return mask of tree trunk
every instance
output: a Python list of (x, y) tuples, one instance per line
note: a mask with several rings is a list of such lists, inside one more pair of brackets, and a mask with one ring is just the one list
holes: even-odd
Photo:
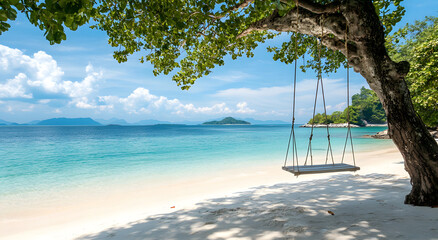
[(356, 44), (356, 53), (349, 60), (357, 71), (366, 79), (370, 86), (377, 94), (386, 112), (388, 124), (388, 132), (404, 158), (405, 162), (405, 168), (411, 178), (412, 189), (410, 194), (406, 196), (405, 203), (421, 206), (429, 206), (438, 205), (438, 145), (414, 110), (407, 85), (404, 79), (409, 70), (409, 64), (405, 62), (395, 63), (389, 57), (386, 50), (383, 29), (371, 1), (352, 1), (346, 8), (346, 14), (347, 22), (354, 22), (353, 26), (359, 26), (351, 29), (356, 31), (347, 33)]
[(382, 64), (379, 72), (383, 75), (367, 79), (371, 87), (378, 95), (386, 112), (388, 124), (388, 132), (392, 139), (404, 158), (405, 169), (410, 174), (412, 187), (411, 193), (406, 196), (405, 203), (420, 206), (433, 206), (438, 205), (438, 145), (414, 110), (406, 83), (403, 79), (394, 79), (388, 66), (396, 64), (388, 59), (392, 63), (388, 64)]
[(395, 63), (389, 57), (385, 47), (385, 41), (384, 30), (371, 0), (351, 0), (337, 1), (323, 6), (310, 0), (295, 0), (300, 10), (293, 9), (284, 16), (279, 16), (276, 11), (269, 17), (254, 23), (240, 35), (243, 36), (255, 30), (275, 30), (281, 32), (298, 32), (309, 35), (320, 37), (323, 44), (334, 51), (341, 51), (346, 57), (351, 66), (364, 77), (380, 99), (387, 115), (389, 133), (405, 160), (405, 168), (411, 178), (412, 190), (410, 194), (406, 196), (405, 203), (421, 206), (433, 206), (438, 205), (438, 145), (414, 110), (406, 83), (404, 79), (409, 70), (409, 64), (405, 62)]
[(403, 156), (405, 161), (405, 168), (411, 178), (412, 189), (410, 194), (406, 196), (405, 203), (414, 205), (429, 206), (438, 205), (438, 146), (433, 138), (416, 113), (412, 105), (408, 90), (404, 81), (397, 84), (386, 85), (382, 95), (381, 101), (384, 103), (384, 107), (387, 114), (388, 124), (388, 132), (391, 137)]

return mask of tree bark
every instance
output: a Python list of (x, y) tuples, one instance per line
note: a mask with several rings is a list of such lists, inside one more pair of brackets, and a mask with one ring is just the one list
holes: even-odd
[[(349, 64), (366, 79), (372, 90), (376, 92), (385, 110), (387, 117), (389, 134), (400, 151), (405, 161), (405, 168), (411, 177), (412, 191), (406, 196), (405, 203), (420, 206), (433, 206), (438, 205), (438, 145), (414, 110), (407, 85), (404, 79), (409, 70), (409, 63), (405, 62), (397, 63), (391, 60), (385, 47), (384, 29), (377, 15), (371, 0), (347, 0), (328, 5), (321, 5), (308, 0), (298, 0), (299, 11), (292, 9), (287, 15), (279, 16), (276, 11), (269, 17), (254, 23), (240, 35), (243, 36), (255, 30), (274, 30), (282, 32), (292, 31), (321, 37), (324, 45), (333, 50), (342, 52), (348, 59)], [(346, 35), (349, 41), (345, 44)]]

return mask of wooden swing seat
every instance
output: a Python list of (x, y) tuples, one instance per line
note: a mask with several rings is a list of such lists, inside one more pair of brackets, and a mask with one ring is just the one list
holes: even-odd
[(302, 174), (308, 174), (325, 173), (336, 172), (351, 171), (355, 171), (360, 170), (360, 167), (355, 166), (343, 163), (338, 163), (334, 164), (330, 164), (312, 165), (290, 166), (283, 166), (282, 169), (289, 172), (293, 173), (296, 177)]

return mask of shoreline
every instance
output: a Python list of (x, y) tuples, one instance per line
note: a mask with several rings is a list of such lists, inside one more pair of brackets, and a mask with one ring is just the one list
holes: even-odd
[[(133, 185), (115, 189), (111, 192), (100, 196), (90, 196), (86, 194), (75, 196), (82, 201), (77, 201), (64, 205), (54, 206), (50, 208), (37, 209), (32, 212), (22, 213), (18, 216), (10, 216), (0, 222), (0, 239), (45, 239), (49, 238), (60, 239), (71, 239), (80, 235), (96, 233), (112, 227), (124, 225), (129, 222), (135, 221), (156, 214), (170, 213), (184, 209), (190, 209), (198, 203), (208, 199), (228, 196), (240, 191), (244, 191), (252, 188), (283, 183), (292, 184), (320, 179), (325, 179), (338, 174), (304, 175), (296, 178), (291, 174), (281, 170), (281, 165), (276, 162), (272, 164), (266, 164), (231, 170), (220, 173), (212, 173), (208, 176), (201, 176), (188, 180), (178, 180), (154, 185), (143, 182), (138, 182)], [(402, 164), (394, 165), (403, 160), (396, 148), (394, 146), (375, 151), (363, 151), (357, 154), (358, 164), (362, 170), (352, 174), (392, 173), (391, 168), (397, 166), (397, 173), (401, 176), (407, 177), (407, 173), (403, 169)], [(348, 173), (339, 173), (339, 175), (353, 175)]]

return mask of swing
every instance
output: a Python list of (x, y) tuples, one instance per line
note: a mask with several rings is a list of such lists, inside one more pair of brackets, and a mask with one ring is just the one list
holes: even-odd
[[(296, 85), (297, 59), (295, 59), (294, 68), (294, 82), (293, 97), (292, 124), (284, 165), (281, 169), (292, 173), (296, 176), (303, 174), (307, 174), (328, 173), (332, 172), (355, 171), (360, 170), (360, 167), (356, 167), (350, 123), (349, 96), (349, 68), (348, 63), (347, 32), (346, 30), (345, 42), (347, 62), (347, 132), (342, 157), (341, 163), (336, 163), (334, 162), (330, 138), (330, 133), (328, 123), (326, 127), (328, 143), (326, 155), (325, 164), (314, 165), (313, 163), (312, 142), (314, 126), (314, 120), (319, 87), (321, 84), (321, 90), (325, 116), (327, 123), (327, 117), (323, 83), (321, 71), (321, 42), (323, 35), (323, 29), (321, 24), (322, 33), (318, 45), (318, 75), (314, 105), (311, 132), (307, 149), (306, 159), (303, 166), (298, 164), (298, 156), (297, 151), (296, 138), (294, 129), (295, 117)], [(344, 158), (347, 145), (349, 138), (350, 140), (353, 161), (353, 165), (344, 163)], [(291, 145), (292, 140), (292, 165), (287, 167), (288, 156)], [(295, 42), (295, 48), (297, 53), (297, 42)], [(330, 153), (331, 163), (328, 163)], [(310, 155), (310, 165), (307, 164)]]

